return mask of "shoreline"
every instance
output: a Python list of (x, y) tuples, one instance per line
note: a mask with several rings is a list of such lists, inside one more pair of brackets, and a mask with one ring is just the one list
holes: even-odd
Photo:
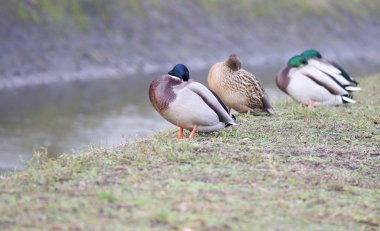
[[(90, 66), (79, 71), (69, 71), (65, 70), (59, 71), (52, 71), (31, 75), (27, 77), (19, 77), (15, 76), (11, 78), (6, 78), (0, 79), (0, 90), (4, 90), (23, 89), (23, 88), (53, 85), (59, 83), (68, 83), (78, 81), (85, 82), (95, 80), (118, 79), (127, 77), (128, 78), (140, 75), (146, 76), (152, 74), (152, 75), (162, 72), (162, 70), (170, 69), (175, 64), (167, 64), (162, 66), (152, 63), (143, 68), (136, 67), (132, 68), (127, 65), (122, 66), (116, 65), (112, 66), (108, 65), (103, 66), (99, 65), (94, 66)], [(245, 68), (249, 67), (250, 69), (261, 68), (264, 66), (282, 66), (293, 54), (288, 54), (281, 57), (276, 57), (275, 59), (268, 57), (245, 57), (243, 64)], [(380, 60), (362, 53), (363, 56), (347, 57), (347, 56), (337, 62), (358, 65), (358, 61), (365, 64), (371, 71), (364, 74), (374, 74), (378, 71), (375, 67), (380, 66)], [(206, 69), (219, 60), (223, 60), (227, 57), (221, 57), (212, 61), (208, 61), (200, 59), (194, 59), (190, 62), (187, 62), (187, 66), (191, 67), (191, 71), (196, 73)], [(336, 60), (333, 55), (333, 58), (328, 57), (329, 60)]]
[[(127, 87), (116, 88), (116, 92), (127, 91), (129, 92), (128, 96), (122, 99), (116, 98), (99, 99), (85, 100), (75, 106), (67, 106), (74, 103), (70, 100), (87, 97), (95, 93), (99, 90), (107, 83), (110, 85), (108, 90), (102, 93), (108, 95), (113, 95), (112, 90), (112, 86), (117, 86), (126, 84), (131, 85), (131, 81), (139, 81), (136, 76), (123, 76), (120, 72), (110, 71), (114, 74), (106, 77), (99, 75), (86, 80), (75, 79), (77, 80), (70, 79), (62, 86), (55, 85), (56, 83), (50, 82), (49, 84), (45, 83), (41, 87), (35, 86), (22, 86), (18, 89), (3, 89), (2, 95), (4, 99), (0, 103), (5, 108), (9, 108), (2, 114), (5, 124), (11, 118), (17, 118), (21, 122), (26, 118), (32, 122), (34, 117), (27, 116), (31, 113), (38, 113), (36, 118), (45, 115), (38, 112), (46, 110), (51, 111), (62, 116), (66, 108), (79, 107), (82, 105), (88, 105), (94, 107), (106, 107), (103, 109), (112, 111), (114, 107), (107, 106), (101, 103), (93, 104), (99, 100), (104, 100), (104, 102), (114, 102), (116, 108), (120, 108), (124, 101), (130, 97), (138, 93), (134, 88), (138, 86), (143, 86), (149, 83), (149, 76), (144, 76), (144, 82)], [(55, 157), (63, 153), (73, 153), (73, 150), (84, 150), (86, 145), (82, 145), (69, 137), (63, 137), (60, 141), (48, 138), (42, 138), (48, 140), (46, 148), (49, 150), (49, 155)], [(19, 153), (24, 160), (28, 160), (36, 150), (41, 150), (37, 147), (46, 147), (42, 144), (38, 144), (41, 141), (35, 140), (36, 144), (28, 148), (35, 151), (28, 151), (27, 147), (23, 148), (8, 149), (5, 153), (5, 159), (4, 166), (10, 166), (3, 171), (12, 170), (19, 162), (17, 158), (12, 159), (11, 154), (15, 152)], [(113, 131), (111, 127), (101, 127), (106, 131), (117, 135), (109, 135), (106, 137), (100, 133), (101, 139), (93, 140), (85, 136), (78, 136), (82, 140), (83, 144), (98, 146), (104, 143), (110, 142), (113, 144), (123, 140), (121, 131)], [(271, 97), (271, 103), (277, 103), (288, 96), (279, 91), (268, 88), (267, 92)], [(52, 132), (45, 131), (47, 137), (51, 136), (54, 137), (60, 134)], [(95, 132), (100, 129), (95, 128), (87, 128), (87, 133), (93, 131)], [(145, 134), (144, 137), (151, 133), (146, 131), (147, 127), (145, 130), (140, 129), (141, 132)], [(35, 93), (39, 100), (29, 100)], [(72, 136), (77, 136), (78, 130), (72, 130)], [(145, 108), (150, 107), (150, 105), (143, 103), (141, 107)], [(60, 100), (58, 102), (47, 100), (51, 98)], [(48, 120), (57, 121), (52, 117), (47, 117)], [(263, 80), (264, 85), (268, 84), (268, 80)], [(248, 70), (258, 70), (251, 66)], [(129, 102), (134, 105), (139, 102), (134, 101)], [(7, 165), (7, 160), (11, 163), (17, 163)], [(256, 76), (266, 76), (260, 73)], [(53, 129), (59, 129), (59, 126), (53, 127)], [(353, 65), (342, 65), (351, 67), (352, 69)], [(15, 103), (19, 107), (12, 107)], [(65, 116), (72, 117), (72, 113)], [(34, 121), (38, 125), (40, 120)], [(20, 166), (16, 168), (24, 169), (24, 167)], [(73, 92), (82, 92), (80, 95)], [(76, 115), (81, 111), (73, 112)], [(85, 89), (93, 89), (89, 92)], [(83, 126), (80, 122), (77, 126)], [(131, 135), (128, 131), (125, 135)], [(96, 120), (101, 123), (103, 120)], [(65, 122), (69, 126), (70, 122)], [(108, 143), (107, 147), (112, 147)], [(264, 73), (270, 72), (266, 70)]]
[(316, 108), (312, 111), (289, 100), (275, 103), (277, 115), (270, 117), (257, 117), (241, 115), (237, 118), (241, 126), (209, 134), (198, 134), (193, 141), (175, 142), (176, 131), (159, 132), (146, 138), (110, 148), (94, 148), (72, 156), (63, 155), (56, 159), (49, 159), (42, 153), (36, 155), (29, 163), (29, 169), (0, 178), (0, 229), (32, 228), (52, 228), (103, 229), (107, 228), (118, 229), (132, 228), (166, 230), (180, 230), (187, 226), (197, 230), (213, 229), (236, 230), (290, 229), (294, 230), (317, 229), (353, 229), (374, 230), (380, 226), (376, 205), (379, 200), (379, 152), (380, 92), (379, 88), (380, 74), (361, 79), (360, 84), (362, 91), (355, 95), (359, 104), (348, 106)]

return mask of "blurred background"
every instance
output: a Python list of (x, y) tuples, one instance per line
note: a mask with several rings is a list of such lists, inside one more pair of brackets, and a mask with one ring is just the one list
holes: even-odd
[(22, 169), (22, 161), (28, 159), (36, 151), (45, 150), (53, 157), (63, 153), (70, 153), (93, 146), (111, 146), (144, 136), (171, 126), (153, 110), (147, 96), (148, 86), (155, 76), (166, 73), (177, 63), (187, 64), (191, 78), (206, 84), (207, 72), (212, 64), (226, 59), (230, 53), (237, 53), (241, 58), (244, 68), (254, 73), (263, 84), (272, 101), (287, 97), (276, 89), (274, 81), (277, 72), (290, 57), (310, 48), (318, 49), (325, 58), (336, 61), (355, 77), (380, 72), (380, 0), (321, 0), (317, 1), (289, 0), (234, 0), (194, 0), (190, 1), (154, 0), (15, 0), (0, 2), (0, 170)]

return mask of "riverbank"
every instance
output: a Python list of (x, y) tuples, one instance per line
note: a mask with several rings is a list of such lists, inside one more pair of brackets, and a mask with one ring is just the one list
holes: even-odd
[(48, 159), (44, 153), (37, 154), (28, 164), (29, 168), (0, 178), (0, 230), (36, 229), (61, 230), (182, 230), (185, 226), (198, 230), (351, 230), (377, 230), (380, 224), (378, 203), (380, 199), (380, 155), (379, 151), (380, 135), (380, 75), (361, 79), (360, 85), (363, 90), (357, 96), (358, 105), (343, 107), (317, 108), (312, 111), (289, 100), (274, 104), (277, 115), (270, 117), (237, 116), (240, 126), (214, 133), (199, 135), (192, 141), (176, 142), (176, 131), (164, 132), (110, 149), (94, 148), (76, 155), (63, 155), (56, 159)]

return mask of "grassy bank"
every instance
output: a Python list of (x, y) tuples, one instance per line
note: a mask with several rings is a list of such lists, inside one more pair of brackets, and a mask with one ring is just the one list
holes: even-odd
[[(119, 9), (123, 12), (125, 19), (131, 19), (135, 18), (146, 19), (152, 11), (165, 12), (171, 7), (176, 5), (175, 1), (162, 0), (158, 1), (118, 0), (105, 1), (95, 0), (80, 1), (74, 0), (64, 0), (60, 1), (48, 0), (35, 1), (23, 0), (0, 3), (0, 11), (12, 19), (18, 21), (25, 23), (42, 24), (51, 23), (59, 25), (67, 18), (72, 19), (80, 30), (88, 30), (91, 23), (91, 18), (99, 18), (104, 22), (112, 24), (113, 17), (115, 16), (115, 9)], [(253, 20), (261, 17), (275, 19), (284, 17), (289, 20), (298, 18), (304, 16), (330, 16), (342, 20), (342, 14), (363, 18), (377, 14), (380, 7), (380, 3), (374, 0), (356, 1), (344, 1), (322, 0), (318, 2), (293, 0), (274, 1), (246, 0), (238, 0), (233, 2), (224, 0), (211, 0), (195, 2), (196, 7), (209, 13), (221, 19), (234, 20), (238, 19)], [(190, 5), (179, 5), (185, 7)]]
[(363, 91), (357, 95), (358, 104), (348, 107), (317, 108), (311, 111), (290, 100), (275, 104), (277, 115), (272, 117), (255, 117), (243, 115), (237, 116), (240, 126), (215, 133), (197, 136), (193, 141), (175, 142), (176, 130), (157, 134), (152, 137), (110, 149), (95, 148), (75, 156), (64, 155), (56, 160), (48, 160), (44, 154), (37, 155), (29, 164), (30, 169), (0, 178), (0, 229), (22, 230), (29, 229), (68, 230), (180, 230), (186, 226), (198, 230), (378, 230), (380, 222), (380, 86), (380, 74), (360, 80)]

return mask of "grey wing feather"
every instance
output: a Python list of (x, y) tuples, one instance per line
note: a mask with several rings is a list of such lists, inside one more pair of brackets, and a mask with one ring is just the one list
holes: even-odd
[(208, 88), (198, 82), (192, 81), (186, 86), (190, 89), (195, 93), (199, 95), (208, 106), (213, 109), (218, 116), (221, 122), (234, 122), (232, 118), (230, 117), (228, 113), (220, 102)]

